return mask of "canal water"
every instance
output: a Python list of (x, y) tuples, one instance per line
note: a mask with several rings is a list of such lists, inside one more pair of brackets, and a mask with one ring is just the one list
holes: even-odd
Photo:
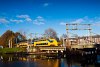
[(12, 55), (7, 54), (3, 55), (0, 55), (0, 67), (100, 67), (100, 55), (94, 56), (91, 55), (87, 56), (80, 57), (76, 56), (66, 56), (66, 58), (60, 58), (52, 57), (48, 57), (41, 55), (21, 55), (23, 56), (19, 55)]

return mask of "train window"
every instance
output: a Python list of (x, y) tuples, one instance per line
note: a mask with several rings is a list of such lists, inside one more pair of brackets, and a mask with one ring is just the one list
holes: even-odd
[(52, 43), (53, 41), (54, 40), (49, 40), (48, 38), (48, 41)]
[(38, 45), (48, 45), (48, 43), (41, 43), (39, 44), (35, 44)]

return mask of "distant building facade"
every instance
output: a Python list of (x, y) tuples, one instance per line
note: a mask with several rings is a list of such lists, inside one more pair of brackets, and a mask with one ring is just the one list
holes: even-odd
[(64, 39), (64, 41), (66, 45), (66, 46), (71, 45), (83, 45), (96, 44), (100, 44), (100, 35), (95, 35), (93, 36), (85, 36), (73, 38), (68, 38)]

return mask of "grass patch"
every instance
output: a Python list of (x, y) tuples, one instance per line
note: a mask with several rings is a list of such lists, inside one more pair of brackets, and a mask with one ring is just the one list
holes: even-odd
[(22, 48), (0, 48), (0, 53), (9, 53), (20, 52), (24, 52), (26, 51)]

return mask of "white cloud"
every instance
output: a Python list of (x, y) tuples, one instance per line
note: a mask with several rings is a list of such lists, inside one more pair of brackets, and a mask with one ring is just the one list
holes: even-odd
[(93, 23), (92, 25), (96, 26), (100, 26), (100, 20), (98, 21)]
[(75, 23), (79, 24), (85, 21), (83, 20), (85, 19), (79, 18), (81, 19), (78, 19), (74, 21), (70, 22), (71, 23)]
[(48, 3), (44, 3), (43, 6), (46, 7), (50, 4)]
[(39, 16), (36, 18), (40, 19), (44, 17)]
[(8, 20), (4, 18), (0, 18), (0, 23), (8, 23), (9, 21)]
[(32, 22), (32, 20), (29, 15), (18, 15), (15, 17), (20, 18), (24, 18), (26, 20), (24, 21), (31, 22)]
[(40, 25), (45, 24), (45, 21), (43, 17), (39, 16), (34, 20), (33, 19), (33, 24)]
[(87, 18), (89, 19), (84, 21), (87, 22), (88, 22), (94, 26), (100, 26), (100, 17), (95, 17), (93, 18)]
[[(85, 17), (77, 19), (73, 21), (74, 20), (69, 21), (69, 23), (73, 23), (72, 24), (74, 23), (81, 24), (92, 24), (94, 26), (100, 26), (100, 17), (88, 18), (90, 17), (86, 16)], [(60, 25), (65, 25), (67, 23), (63, 22), (60, 22)]]
[(25, 19), (27, 22), (31, 22), (33, 20), (31, 18), (27, 18)]
[[(75, 23), (79, 24), (85, 21), (84, 20), (83, 18), (78, 18), (80, 19), (77, 19), (73, 21), (69, 21), (69, 23), (74, 24)], [(60, 25), (66, 25), (66, 23), (64, 22), (60, 22)], [(67, 20), (67, 22), (68, 22), (68, 21)]]
[[(83, 20), (85, 19), (79, 18), (81, 19), (77, 19), (74, 21), (72, 21), (68, 22), (74, 24), (75, 23), (79, 24), (85, 21)], [(60, 25), (66, 25), (66, 23), (64, 22), (60, 22)]]
[(19, 23), (24, 21), (22, 20), (18, 20), (10, 19), (11, 22)]
[(29, 18), (29, 15), (18, 15), (15, 17), (22, 18)]
[(37, 22), (35, 20), (33, 24), (40, 25), (46, 24), (42, 22)]
[(60, 25), (66, 25), (66, 23), (64, 22), (60, 22)]
[(39, 16), (37, 17), (38, 21), (43, 22), (45, 21), (43, 17)]

